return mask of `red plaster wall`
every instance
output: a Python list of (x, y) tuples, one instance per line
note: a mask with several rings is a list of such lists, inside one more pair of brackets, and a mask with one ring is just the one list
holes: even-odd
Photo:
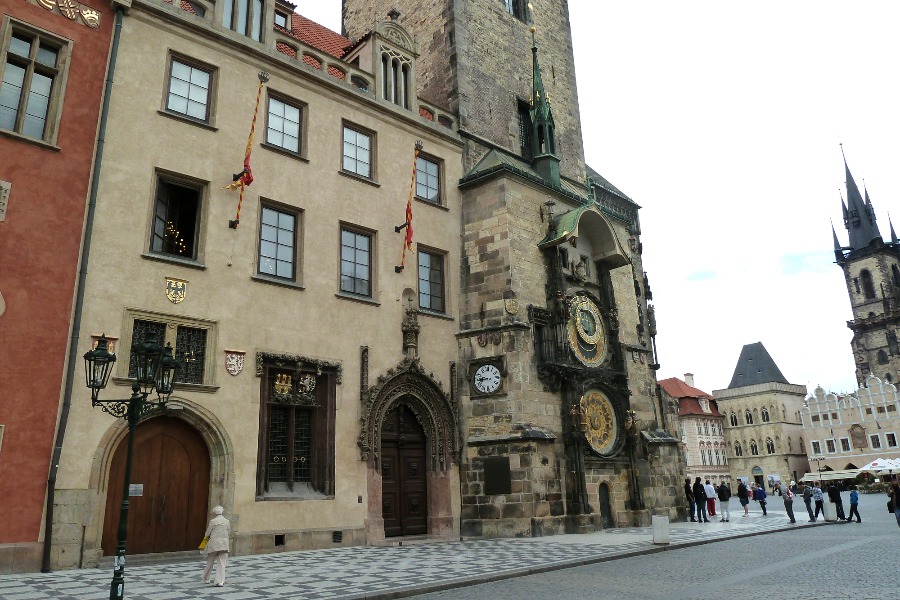
[[(7, 309), (0, 317), (0, 422), (5, 428), (0, 457), (0, 543), (35, 542), (39, 540), (48, 473), (60, 399), (85, 210), (114, 15), (108, 1), (82, 0), (78, 2), (100, 12), (100, 27), (96, 30), (25, 0), (0, 0), (0, 12), (71, 41), (69, 67), (56, 151), (0, 134), (0, 179), (12, 183), (6, 218), (0, 225), (0, 287)], [(82, 377), (83, 366), (75, 374)]]

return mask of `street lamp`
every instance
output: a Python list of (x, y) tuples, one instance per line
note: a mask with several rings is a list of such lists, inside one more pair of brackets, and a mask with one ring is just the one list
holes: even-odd
[(819, 477), (820, 489), (822, 485), (821, 466), (821, 461), (825, 461), (825, 457), (819, 456), (817, 457), (815, 456), (808, 459), (817, 463), (817, 469)]
[[(128, 424), (128, 441), (121, 508), (118, 529), (114, 573), (110, 589), (110, 600), (122, 600), (124, 596), (124, 577), (128, 511), (134, 432), (139, 421), (152, 412), (164, 410), (174, 387), (175, 373), (179, 366), (170, 343), (164, 347), (153, 336), (142, 342), (133, 343), (131, 350), (131, 361), (135, 374), (131, 397), (126, 400), (101, 400), (98, 393), (106, 387), (116, 356), (108, 350), (108, 341), (104, 334), (97, 340), (97, 347), (84, 354), (86, 379), (86, 385), (91, 391), (91, 400), (93, 408), (98, 406), (104, 411), (113, 416), (126, 419)], [(147, 400), (155, 388), (158, 399), (154, 402)]]

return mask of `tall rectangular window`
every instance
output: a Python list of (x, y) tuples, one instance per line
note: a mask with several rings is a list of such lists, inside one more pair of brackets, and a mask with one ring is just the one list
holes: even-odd
[(366, 178), (372, 178), (371, 160), (372, 158), (371, 146), (372, 138), (370, 135), (344, 125), (343, 130), (343, 157), (342, 166), (343, 170)]
[(840, 439), (841, 447), (841, 451), (844, 452), (850, 452), (851, 450), (850, 442), (849, 438), (842, 438)]
[(266, 206), (262, 206), (260, 232), (258, 273), (291, 280), (295, 279), (296, 238), (297, 234), (297, 215)]
[(341, 261), (340, 292), (369, 297), (371, 296), (371, 245), (372, 239), (370, 235), (349, 229), (341, 228)]
[(261, 33), (263, 9), (263, 0), (225, 0), (223, 12), (223, 26), (233, 30), (242, 35), (246, 35), (257, 41), (261, 41)]
[(212, 72), (208, 69), (172, 57), (166, 107), (168, 111), (180, 114), (199, 121), (208, 122), (210, 117), (209, 109), (212, 85)]
[(813, 452), (813, 455), (819, 455), (822, 453), (821, 450), (821, 446), (819, 441), (812, 441), (811, 444)]
[(160, 179), (158, 181), (150, 248), (151, 252), (191, 259), (197, 259), (201, 198), (201, 190)]
[(892, 432), (893, 433), (886, 433), (885, 438), (887, 447), (894, 448), (898, 447), (896, 434)]
[(270, 96), (268, 104), (268, 112), (266, 142), (297, 154), (301, 153), (301, 107)]
[(443, 255), (422, 251), (418, 252), (418, 270), (419, 304), (420, 308), (438, 312), (444, 312), (445, 306), (444, 273)]
[(439, 164), (435, 161), (419, 156), (416, 161), (416, 196), (420, 198), (436, 204), (440, 204), (440, 179)]
[(829, 453), (835, 453), (836, 449), (835, 440), (831, 439), (827, 440), (826, 441), (826, 451)]
[(877, 434), (869, 435), (870, 439), (870, 444), (873, 449), (878, 449), (882, 448), (880, 436)]
[(523, 22), (527, 22), (528, 18), (527, 7), (527, 0), (504, 0), (505, 11), (514, 16)]
[(533, 156), (531, 144), (532, 126), (532, 121), (530, 111), (530, 107), (528, 103), (523, 101), (518, 101), (518, 121), (519, 129), (520, 155), (524, 158), (530, 160)]
[(62, 87), (61, 82), (66, 62), (67, 46), (62, 42), (13, 25), (5, 46), (0, 48), (0, 68), (2, 75), (0, 82), (0, 129), (11, 131), (32, 138), (51, 142), (55, 141), (59, 115), (61, 107), (57, 106)]

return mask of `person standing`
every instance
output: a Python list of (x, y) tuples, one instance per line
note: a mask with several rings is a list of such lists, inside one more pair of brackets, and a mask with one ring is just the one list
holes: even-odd
[(819, 483), (816, 483), (813, 492), (813, 500), (815, 503), (815, 513), (812, 521), (816, 521), (818, 516), (821, 511), (824, 518), (824, 495), (822, 491)]
[(709, 523), (706, 512), (706, 500), (707, 500), (704, 486), (701, 481), (701, 477), (697, 476), (693, 485), (692, 490), (697, 512), (697, 521), (700, 522)]
[(730, 489), (728, 487), (725, 482), (722, 482), (717, 491), (721, 513), (721, 517), (720, 522), (729, 522), (729, 509), (728, 505), (731, 495)]
[(688, 503), (689, 507), (689, 516), (691, 522), (696, 522), (695, 515), (695, 500), (693, 495), (691, 483), (690, 478), (685, 478), (685, 482), (684, 487), (686, 499)]
[(757, 485), (754, 491), (753, 498), (758, 501), (762, 510), (763, 516), (767, 516), (766, 502), (767, 495), (763, 485)]
[(891, 482), (890, 496), (893, 498), (895, 517), (899, 527), (900, 525), (900, 479), (896, 476), (894, 476)]
[(815, 522), (814, 514), (811, 506), (813, 495), (812, 487), (807, 485), (805, 482), (801, 481), (798, 487), (798, 492), (803, 498), (809, 517), (809, 522)]
[(783, 503), (784, 501), (785, 510), (789, 518), (789, 522), (792, 524), (796, 523), (795, 517), (793, 511), (793, 501), (794, 495), (789, 486), (783, 486), (779, 481), (776, 485), (775, 489), (782, 497)]
[(708, 516), (716, 516), (716, 490), (711, 484), (710, 480), (705, 480), (704, 490), (707, 497), (707, 510)]
[(848, 522), (852, 521), (853, 515), (856, 514), (857, 523), (861, 523), (861, 518), (858, 509), (858, 502), (859, 500), (858, 489), (856, 485), (852, 485), (850, 493), (850, 511), (846, 519)]
[(737, 494), (740, 503), (743, 508), (744, 512), (743, 516), (748, 518), (749, 514), (749, 496), (747, 487), (743, 480), (739, 480), (740, 482), (737, 489)]
[(216, 563), (215, 586), (220, 587), (224, 586), (226, 568), (229, 549), (230, 527), (230, 522), (223, 516), (224, 510), (222, 506), (215, 506), (212, 510), (213, 517), (210, 521), (205, 535), (207, 542), (205, 550), (206, 554), (207, 565), (203, 573), (203, 582), (209, 584), (213, 564)]
[(843, 507), (840, 491), (835, 482), (831, 482), (827, 489), (829, 501), (835, 504), (836, 512), (838, 521), (842, 521), (846, 520)]

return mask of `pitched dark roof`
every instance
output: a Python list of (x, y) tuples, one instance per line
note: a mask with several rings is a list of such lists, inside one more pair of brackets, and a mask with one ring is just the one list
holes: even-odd
[(730, 389), (752, 385), (775, 382), (789, 384), (761, 342), (757, 342), (752, 344), (748, 344), (743, 347), (731, 381), (728, 387)]
[(587, 174), (595, 183), (595, 184), (613, 194), (618, 196), (623, 199), (631, 201), (631, 199), (595, 170), (588, 165), (585, 165)]
[(848, 200), (848, 205), (844, 207), (845, 225), (849, 235), (849, 244), (855, 250), (866, 247), (875, 239), (882, 239), (877, 225), (873, 207), (866, 190), (865, 201), (863, 198), (845, 160), (845, 172)]

